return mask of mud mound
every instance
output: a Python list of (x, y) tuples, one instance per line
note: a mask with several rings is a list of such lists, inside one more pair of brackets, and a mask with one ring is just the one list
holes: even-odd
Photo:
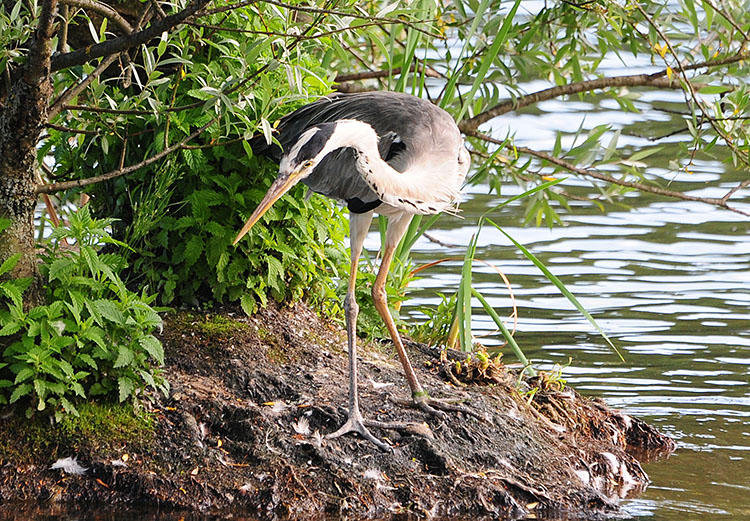
[[(361, 405), (364, 416), (383, 421), (407, 421), (425, 425), (401, 432), (373, 430), (394, 447), (390, 454), (353, 435), (327, 440), (322, 437), (345, 422), (347, 394), (345, 335), (300, 304), (292, 308), (270, 307), (250, 319), (237, 314), (206, 315), (182, 313), (167, 317), (163, 336), (167, 357), (166, 372), (173, 388), (169, 399), (160, 398), (152, 407), (156, 432), (151, 442), (104, 448), (64, 442), (36, 453), (32, 462), (3, 458), (0, 470), (0, 503), (20, 499), (140, 504), (207, 510), (237, 509), (260, 518), (294, 518), (344, 514), (353, 519), (412, 512), (430, 517), (472, 516), (490, 518), (553, 514), (615, 515), (617, 498), (641, 491), (649, 480), (632, 454), (648, 449), (668, 454), (674, 444), (643, 422), (609, 409), (603, 402), (588, 399), (546, 378), (526, 380), (519, 392), (518, 376), (496, 363), (480, 367), (484, 376), (462, 381), (455, 369), (463, 354), (440, 362), (440, 351), (416, 344), (408, 345), (416, 370), (433, 397), (458, 400), (481, 417), (452, 413), (443, 421), (402, 405), (408, 389), (389, 345), (361, 348)], [(70, 475), (48, 468), (56, 456), (73, 454), (88, 471), (83, 475)], [(128, 453), (129, 461), (122, 465), (121, 454)]]

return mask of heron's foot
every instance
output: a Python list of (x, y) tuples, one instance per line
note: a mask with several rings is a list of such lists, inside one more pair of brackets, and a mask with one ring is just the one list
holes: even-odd
[(454, 401), (442, 400), (430, 397), (425, 390), (424, 392), (414, 394), (410, 403), (403, 400), (398, 400), (397, 403), (413, 406), (418, 408), (433, 416), (443, 419), (447, 418), (446, 412), (460, 412), (474, 417), (483, 421), (487, 420), (484, 416), (470, 408)]
[(355, 412), (350, 412), (347, 422), (343, 426), (333, 433), (327, 435), (326, 438), (331, 439), (336, 438), (349, 433), (356, 433), (366, 440), (372, 443), (382, 450), (388, 452), (392, 450), (390, 445), (377, 438), (370, 432), (358, 410), (353, 411)]
[(359, 413), (350, 414), (346, 423), (335, 432), (326, 436), (327, 439), (333, 439), (349, 433), (356, 433), (379, 448), (384, 451), (391, 451), (392, 447), (388, 444), (374, 436), (367, 427), (388, 430), (396, 430), (404, 433), (422, 436), (432, 438), (432, 432), (426, 424), (413, 423), (409, 422), (384, 422), (363, 419)]

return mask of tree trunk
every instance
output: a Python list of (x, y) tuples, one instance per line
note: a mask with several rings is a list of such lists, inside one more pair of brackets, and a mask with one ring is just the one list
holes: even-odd
[[(36, 147), (47, 119), (48, 105), (53, 92), (50, 76), (51, 38), (54, 30), (52, 19), (57, 0), (45, 0), (42, 5), (37, 32), (29, 50), (29, 59), (11, 87), (5, 102), (0, 108), (0, 218), (8, 219), (11, 223), (0, 235), (0, 263), (17, 252), (23, 255), (10, 275), (14, 277), (36, 277), (37, 273), (34, 239), (34, 213), (36, 205), (35, 187)], [(26, 303), (38, 300), (38, 291), (31, 290), (25, 294)]]

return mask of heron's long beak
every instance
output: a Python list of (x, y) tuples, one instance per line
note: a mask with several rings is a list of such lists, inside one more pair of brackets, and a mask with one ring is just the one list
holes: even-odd
[(236, 245), (240, 240), (252, 227), (271, 207), (276, 201), (297, 184), (307, 171), (307, 169), (301, 167), (288, 174), (283, 174), (277, 177), (256, 209), (235, 238), (232, 244)]

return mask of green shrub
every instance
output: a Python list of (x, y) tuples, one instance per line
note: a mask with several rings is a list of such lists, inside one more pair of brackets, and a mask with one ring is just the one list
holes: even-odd
[[(123, 258), (113, 254), (101, 254), (96, 250), (104, 244), (115, 243), (106, 230), (112, 220), (91, 218), (88, 207), (69, 215), (69, 226), (55, 228), (45, 253), (41, 255), (41, 272), (47, 283), (46, 303), (24, 311), (21, 296), (31, 282), (27, 279), (6, 280), (0, 283), (5, 309), (0, 310), (0, 336), (9, 340), (0, 360), (0, 403), (13, 403), (23, 398), (30, 400), (27, 415), (50, 408), (58, 419), (63, 412), (76, 413), (74, 400), (117, 393), (118, 401), (137, 400), (146, 386), (166, 392), (168, 384), (153, 364), (164, 364), (163, 345), (150, 333), (161, 326), (161, 318), (150, 305), (156, 297), (130, 292), (117, 274), (125, 265)], [(18, 255), (8, 259), (0, 268), (0, 276), (10, 270), (18, 260)]]
[(276, 167), (247, 156), (239, 145), (239, 151), (231, 147), (182, 151), (179, 162), (165, 166), (152, 183), (148, 180), (149, 172), (130, 178), (127, 183), (115, 184), (96, 192), (99, 214), (123, 216), (123, 221), (118, 233), (133, 249), (127, 252), (132, 269), (128, 273), (128, 282), (155, 289), (161, 304), (210, 305), (216, 303), (239, 302), (249, 315), (269, 299), (279, 301), (298, 300), (304, 297), (316, 303), (335, 298), (332, 279), (340, 277), (348, 259), (344, 245), (347, 228), (346, 218), (334, 202), (316, 195), (307, 202), (304, 197), (305, 188), (300, 186), (276, 203), (268, 213), (236, 247), (231, 244), (243, 222), (252, 212), (275, 176)]

